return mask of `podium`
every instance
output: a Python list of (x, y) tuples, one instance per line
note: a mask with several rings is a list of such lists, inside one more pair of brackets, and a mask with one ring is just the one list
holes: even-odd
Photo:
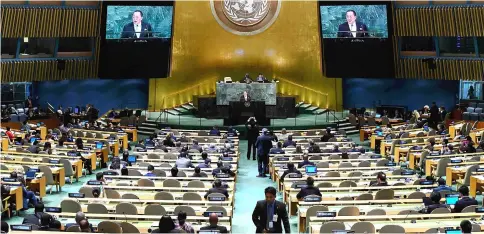
[(270, 125), (270, 119), (266, 118), (266, 103), (263, 101), (239, 102), (241, 101), (230, 101), (229, 104), (229, 113), (228, 118), (224, 118), (224, 125), (227, 126), (245, 124), (249, 117), (255, 117), (259, 125)]

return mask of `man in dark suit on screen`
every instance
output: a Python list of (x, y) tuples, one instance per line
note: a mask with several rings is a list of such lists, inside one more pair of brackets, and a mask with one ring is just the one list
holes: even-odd
[(340, 25), (339, 24), (337, 36), (342, 38), (351, 37), (355, 38), (364, 37), (368, 37), (368, 29), (366, 25), (360, 22), (356, 22), (357, 16), (356, 11), (352, 10), (348, 10), (346, 13), (346, 22)]
[(284, 227), (285, 233), (291, 233), (290, 229), (290, 225), (286, 208), (285, 204), (279, 201), (275, 200), (276, 196), (276, 189), (273, 187), (267, 187), (264, 192), (265, 192), (265, 200), (258, 201), (252, 215), (252, 220), (256, 228), (256, 233), (283, 233), (282, 224)]
[(152, 28), (150, 24), (145, 22), (143, 22), (143, 15), (142, 11), (138, 10), (137, 10), (133, 12), (132, 18), (132, 22), (127, 24), (123, 27), (123, 32), (122, 30), (121, 38), (146, 38), (153, 37), (152, 32)]

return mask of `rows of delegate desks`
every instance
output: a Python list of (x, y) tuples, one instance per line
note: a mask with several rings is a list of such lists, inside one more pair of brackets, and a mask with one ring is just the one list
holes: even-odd
[[(319, 233), (323, 222), (344, 222), (344, 229), (349, 230), (357, 221), (369, 221), (373, 223), (377, 232), (385, 225), (393, 224), (402, 226), (406, 232), (424, 232), (431, 228), (458, 227), (462, 219), (481, 218), (481, 214), (472, 213), (454, 214), (415, 214), (401, 211), (419, 209), (424, 207), (423, 203), (421, 198), (413, 199), (415, 193), (422, 193), (427, 197), (438, 184), (432, 183), (426, 183), (417, 177), (415, 172), (390, 161), (378, 155), (363, 158), (359, 158), (359, 152), (348, 152), (349, 159), (340, 159), (341, 153), (313, 153), (309, 154), (310, 161), (317, 165), (317, 174), (310, 174), (315, 180), (315, 186), (319, 187), (323, 196), (321, 201), (310, 201), (298, 200), (296, 196), (304, 185), (307, 175), (304, 168), (298, 169), (303, 176), (286, 176), (283, 182), (279, 178), (287, 167), (288, 161), (294, 163), (296, 167), (301, 160), (303, 154), (286, 150), (286, 154), (272, 154), (269, 161), (271, 178), (277, 183), (278, 187), (283, 194), (283, 200), (288, 206), (289, 215), (298, 215), (298, 232)], [(451, 184), (454, 179), (465, 177), (465, 171), (472, 165), (481, 165), (483, 153), (443, 155), (437, 155), (426, 151), (426, 174), (434, 174), (441, 158), (451, 159), (446, 166), (447, 182)], [(398, 162), (410, 160), (409, 169), (415, 169), (417, 164), (421, 157), (423, 149), (412, 150), (411, 146), (418, 145), (425, 146), (425, 141), (432, 137), (435, 141), (434, 150), (440, 150), (442, 146), (440, 136), (429, 136), (425, 133), (421, 136), (422, 129), (411, 129), (403, 131), (409, 132), (409, 138), (405, 140), (406, 144), (394, 146), (394, 152), (391, 156)], [(356, 206), (359, 210), (359, 216), (345, 216), (319, 217), (313, 210), (308, 218), (307, 212), (310, 207), (327, 206), (327, 211), (337, 212), (347, 206)], [(471, 196), (475, 196), (476, 190), (484, 190), (484, 168), (474, 172), (470, 179)], [(395, 199), (379, 200), (359, 200), (357, 196), (370, 194), (375, 196), (377, 192), (383, 189), (393, 189)], [(369, 187), (370, 181), (375, 180), (375, 174), (381, 171), (386, 173), (389, 186), (383, 187)], [(365, 215), (370, 211), (376, 209), (384, 210), (387, 215)], [(382, 152), (388, 152), (391, 145), (382, 145)], [(457, 146), (461, 142), (449, 140), (450, 144)], [(484, 224), (479, 221), (473, 223), (484, 228)], [(365, 167), (357, 167), (365, 160)], [(481, 136), (482, 131), (475, 131), (477, 136)], [(344, 167), (340, 167), (340, 163), (346, 163)], [(406, 220), (412, 220), (411, 224)], [(375, 135), (370, 137), (375, 139)]]
[[(83, 157), (87, 159), (91, 159), (91, 168), (93, 171), (100, 168), (97, 165), (98, 157), (107, 163), (110, 151), (115, 156), (119, 155), (120, 143), (124, 149), (128, 147), (128, 132), (132, 139), (137, 139), (137, 129), (127, 129), (122, 132), (110, 132), (79, 129), (73, 129), (76, 137), (78, 132), (90, 132), (94, 133), (99, 132), (103, 135), (104, 139), (100, 139), (80, 137), (84, 142), (84, 149), (76, 149), (73, 142), (65, 142), (65, 148), (57, 148), (57, 142), (51, 142), (52, 148), (52, 154), (42, 153), (35, 154), (27, 151), (28, 146), (25, 146), (12, 144), (6, 136), (2, 136), (2, 156), (1, 154), (2, 167), (0, 173), (1, 178), (10, 178), (10, 172), (17, 171), (17, 168), (22, 167), (23, 171), (33, 169), (37, 171), (33, 179), (26, 179), (26, 185), (31, 191), (35, 192), (42, 198), (46, 196), (47, 192), (47, 179), (45, 174), (39, 170), (39, 166), (45, 166), (50, 168), (56, 188), (59, 192), (65, 184), (65, 179), (66, 165), (58, 161), (62, 159), (68, 160), (73, 169), (73, 176), (77, 181), (82, 175), (83, 163), (77, 155), (69, 155), (69, 152), (80, 152)], [(7, 179), (1, 182), (10, 185), (11, 189), (11, 197), (15, 198), (16, 207), (16, 211), (23, 209), (23, 194), (22, 189), (17, 182), (9, 182)], [(41, 139), (45, 139), (47, 132), (47, 128), (43, 126), (33, 126), (31, 132), (40, 132)], [(15, 137), (25, 138), (26, 132), (12, 129)], [(105, 145), (101, 148), (97, 148), (95, 142), (104, 140)], [(119, 141), (110, 139), (111, 134), (116, 134)], [(39, 146), (41, 149), (45, 141), (41, 140)]]
[[(112, 175), (112, 170), (106, 171), (104, 177), (107, 183), (102, 186), (104, 193), (104, 198), (95, 199), (87, 195), (83, 198), (68, 198), (64, 200), (72, 200), (80, 204), (91, 224), (96, 227), (99, 222), (109, 220), (117, 220), (132, 223), (142, 232), (147, 232), (157, 227), (160, 215), (151, 215), (145, 214), (146, 207), (154, 204), (163, 206), (168, 215), (175, 217), (174, 211), (177, 206), (190, 206), (195, 210), (196, 216), (188, 216), (187, 221), (191, 223), (196, 231), (197, 231), (208, 222), (208, 217), (203, 216), (204, 211), (213, 206), (223, 206), (227, 212), (225, 216), (219, 218), (219, 225), (225, 225), (230, 231), (232, 220), (236, 177), (220, 178), (228, 188), (229, 198), (224, 201), (210, 201), (203, 198), (206, 192), (210, 189), (215, 178), (211, 172), (216, 166), (218, 160), (222, 153), (208, 153), (212, 161), (210, 168), (202, 168), (202, 172), (206, 172), (207, 177), (190, 177), (193, 172), (194, 168), (179, 168), (179, 172), (185, 172), (186, 176), (180, 177), (168, 177), (179, 153), (175, 151), (163, 152), (159, 150), (149, 149), (141, 153), (135, 150), (132, 154), (137, 156), (136, 162), (127, 167), (130, 175), (126, 176)], [(235, 153), (229, 155), (230, 160), (223, 160), (224, 164), (229, 162), (232, 171), (237, 172), (239, 155), (237, 138), (233, 138)], [(130, 203), (136, 206), (138, 215), (128, 214), (116, 214), (116, 206), (121, 203)], [(109, 212), (109, 218), (104, 214), (88, 213), (89, 203), (103, 203)], [(63, 224), (74, 221), (75, 213), (54, 213), (60, 219)], [(143, 176), (147, 171), (147, 165), (155, 165), (155, 171), (162, 171), (165, 176), (147, 177)], [(189, 152), (194, 165), (202, 162), (200, 152)], [(197, 193), (202, 200), (183, 200), (185, 193)], [(164, 200), (156, 199), (159, 193), (164, 192), (172, 194), (174, 200)], [(164, 182), (173, 179), (180, 181), (180, 187), (170, 187), (164, 186)], [(138, 186), (139, 180), (148, 179), (153, 182), (154, 186)], [(189, 181), (199, 181), (203, 182), (203, 187), (190, 187)], [(80, 190), (80, 192), (87, 188), (99, 187), (99, 185), (88, 182)], [(213, 139), (221, 142), (222, 137), (207, 137)], [(137, 199), (123, 199), (122, 196), (133, 197), (133, 194)], [(173, 150), (169, 146), (167, 150)], [(189, 138), (196, 137), (196, 136), (188, 136)]]

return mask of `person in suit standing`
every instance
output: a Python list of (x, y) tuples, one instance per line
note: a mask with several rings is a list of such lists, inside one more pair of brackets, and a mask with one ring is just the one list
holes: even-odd
[(246, 73), (243, 79), (239, 81), (241, 82), (239, 83), (245, 83), (249, 84), (253, 82), (249, 75), (249, 73)]
[(249, 95), (247, 91), (244, 91), (240, 98), (240, 102), (249, 102), (251, 101), (251, 97)]
[(253, 160), (256, 160), (256, 148), (255, 143), (259, 134), (259, 128), (256, 121), (255, 117), (250, 117), (252, 118), (249, 118), (245, 125), (247, 130), (248, 149), (247, 150), (247, 159), (250, 160), (251, 153), (251, 149), (253, 153)]
[(431, 107), (430, 110), (429, 127), (434, 128), (432, 129), (437, 129), (437, 124), (440, 122), (441, 118), (440, 111), (435, 102), (433, 102)]
[(200, 230), (214, 230), (219, 232), (220, 233), (228, 233), (227, 227), (218, 225), (218, 217), (216, 213), (211, 213), (209, 217), (209, 221), (210, 225), (206, 226), (200, 228)]
[(148, 38), (153, 37), (152, 32), (153, 31), (151, 26), (149, 23), (143, 22), (143, 12), (139, 10), (135, 10), (133, 13), (132, 18), (132, 22), (127, 24), (123, 27), (123, 32), (122, 30), (121, 38)]
[(279, 201), (275, 200), (276, 196), (276, 189), (273, 187), (267, 187), (264, 192), (265, 192), (265, 200), (258, 201), (252, 215), (252, 220), (256, 228), (256, 233), (283, 233), (282, 225), (284, 225), (284, 229), (285, 233), (290, 233), (290, 225), (286, 208), (285, 204)]
[(256, 177), (266, 177), (265, 173), (268, 173), (268, 158), (270, 150), (272, 147), (272, 139), (269, 134), (268, 130), (264, 128), (262, 131), (262, 135), (258, 137), (255, 144), (257, 148), (258, 163), (258, 167), (259, 175)]
[(338, 30), (337, 37), (340, 38), (345, 38), (349, 37), (351, 38), (368, 37), (368, 29), (366, 25), (360, 22), (356, 22), (357, 16), (356, 11), (352, 10), (348, 10), (346, 13), (346, 21), (348, 22), (339, 25)]

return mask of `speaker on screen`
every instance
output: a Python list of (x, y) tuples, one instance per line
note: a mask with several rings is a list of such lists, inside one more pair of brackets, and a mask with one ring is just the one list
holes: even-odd
[(101, 38), (99, 72), (99, 77), (112, 79), (121, 78), (164, 78), (169, 76), (171, 57), (171, 53), (173, 13), (173, 1), (105, 1), (102, 8), (101, 29)]
[(391, 7), (389, 2), (347, 1), (319, 1), (319, 12), (321, 35), (323, 49), (326, 77), (389, 78), (394, 77), (393, 51), (393, 41), (390, 39), (393, 34), (391, 11)]

